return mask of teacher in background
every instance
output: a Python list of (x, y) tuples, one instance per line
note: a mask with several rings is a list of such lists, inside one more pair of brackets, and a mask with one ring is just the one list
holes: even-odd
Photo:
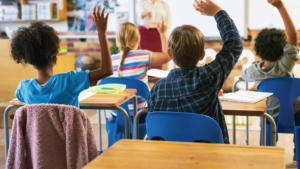
[[(138, 14), (138, 18), (140, 18), (140, 25), (139, 30), (141, 38), (140, 43), (140, 49), (144, 49), (149, 50), (155, 52), (162, 52), (162, 48), (160, 36), (156, 26), (156, 23), (161, 21), (163, 16), (165, 18), (165, 22), (168, 24), (168, 28), (172, 27), (171, 26), (172, 19), (171, 17), (171, 13), (168, 4), (162, 0), (140, 0), (137, 7)], [(151, 67), (160, 69), (163, 67), (161, 66), (157, 67)]]

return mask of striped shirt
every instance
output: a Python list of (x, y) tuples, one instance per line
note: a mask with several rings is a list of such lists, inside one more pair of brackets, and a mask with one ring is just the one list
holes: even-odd
[[(150, 69), (151, 65), (151, 62), (152, 52), (151, 52), (147, 50), (140, 50), (136, 51), (130, 51), (126, 57), (124, 61), (123, 67), (119, 70), (119, 66), (122, 56), (122, 54), (112, 55), (112, 58), (114, 73), (111, 77), (118, 77), (118, 73), (120, 72), (120, 77), (126, 77), (138, 79), (142, 81), (148, 85), (148, 77), (147, 72), (149, 67)], [(146, 102), (146, 100), (140, 96), (137, 96), (138, 102), (138, 111), (143, 107)], [(131, 99), (129, 102), (129, 106), (130, 114), (133, 115), (133, 102)]]

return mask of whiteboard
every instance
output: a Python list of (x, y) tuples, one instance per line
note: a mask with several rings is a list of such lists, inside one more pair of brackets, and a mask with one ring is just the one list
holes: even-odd
[[(280, 29), (285, 29), (285, 27), (282, 19), (278, 10), (267, 2), (267, 0), (249, 0), (249, 29), (254, 30), (260, 30), (267, 27), (269, 28), (274, 27)], [(300, 29), (300, 18), (299, 20), (300, 14), (300, 0), (283, 0), (283, 1), (293, 20), (295, 24), (297, 29)]]
[[(194, 0), (164, 0), (169, 6), (171, 11), (172, 19), (172, 24), (171, 28), (168, 33), (169, 33), (175, 28), (182, 25), (192, 25), (200, 29), (206, 38), (207, 39), (220, 39), (220, 34), (217, 28), (217, 24), (214, 17), (210, 17), (201, 15), (200, 12), (196, 11), (193, 6)], [(246, 38), (247, 34), (247, 16), (246, 0), (213, 0), (218, 4), (227, 12), (234, 21), (238, 29), (241, 36)]]

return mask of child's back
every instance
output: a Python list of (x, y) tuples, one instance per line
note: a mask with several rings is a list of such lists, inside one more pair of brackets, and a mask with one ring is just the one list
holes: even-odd
[[(167, 55), (167, 46), (166, 44), (167, 40), (166, 29), (167, 31), (166, 25), (162, 24), (158, 24), (158, 28), (161, 36), (162, 43), (163, 53), (159, 53), (153, 52), (146, 50), (137, 50), (140, 39), (140, 35), (137, 27), (130, 23), (122, 23), (118, 31), (117, 36), (117, 45), (121, 51), (121, 53), (112, 56), (113, 67), (114, 71), (114, 77), (126, 77), (131, 78), (138, 79), (142, 81), (148, 86), (148, 78), (147, 71), (152, 65), (157, 66), (166, 63), (170, 60)], [(138, 100), (138, 109), (141, 109), (146, 102), (145, 98), (137, 96)], [(133, 113), (133, 103), (129, 101), (129, 109), (132, 115)]]
[[(111, 75), (113, 72), (112, 63), (108, 46), (107, 38), (106, 37), (108, 15), (105, 19), (103, 12), (101, 16), (100, 14), (101, 5), (98, 9), (98, 13), (96, 16), (96, 7), (94, 8), (93, 21), (99, 33), (99, 39), (101, 48), (102, 60), (102, 65), (101, 69), (93, 70), (95, 71), (79, 72), (73, 71), (65, 73), (53, 75), (53, 69), (57, 61), (57, 56), (59, 48), (59, 39), (55, 30), (51, 27), (42, 22), (34, 22), (28, 27), (20, 27), (18, 30), (16, 35), (12, 41), (11, 48), (12, 46), (12, 57), (17, 63), (30, 64), (36, 68), (38, 72), (37, 78), (29, 80), (23, 80), (19, 85), (15, 93), (16, 97), (21, 101), (30, 104), (49, 103), (71, 105), (79, 107), (78, 98), (79, 93), (83, 90), (89, 88), (90, 82), (94, 82)], [(105, 8), (103, 10), (105, 13)]]
[[(293, 77), (293, 69), (296, 63), (299, 58), (299, 52), (297, 40), (297, 31), (295, 27), (293, 22), (289, 16), (288, 12), (284, 6), (281, 0), (275, 0), (277, 1), (269, 2), (277, 8), (281, 14), (285, 24), (288, 36), (288, 41), (286, 34), (282, 31), (274, 28), (270, 29), (265, 29), (260, 32), (255, 40), (255, 50), (257, 55), (263, 60), (252, 64), (252, 65), (240, 74), (242, 78), (247, 81), (254, 81), (259, 89), (260, 83), (265, 79), (272, 77)], [(279, 112), (279, 102), (274, 96), (270, 96), (267, 101), (266, 111), (273, 117), (276, 122)], [(298, 112), (300, 109), (300, 99), (297, 99), (295, 104), (294, 113)]]
[(168, 46), (170, 49), (169, 54), (176, 65), (180, 67), (180, 68), (172, 70), (167, 77), (158, 81), (151, 91), (148, 100), (148, 109), (150, 112), (155, 111), (168, 111), (187, 112), (203, 114), (211, 117), (219, 124), (223, 134), (224, 142), (229, 143), (228, 133), (224, 116), (220, 103), (218, 99), (218, 94), (234, 66), (238, 60), (243, 48), (242, 41), (238, 31), (234, 23), (225, 11), (209, 0), (205, 2), (203, 0), (200, 4), (196, 2), (195, 8), (203, 14), (215, 17), (224, 45), (222, 49), (218, 54), (215, 60), (211, 63), (202, 67), (197, 67), (196, 64), (205, 57), (204, 45), (205, 39), (202, 33), (195, 27), (186, 25), (176, 28), (171, 34), (168, 42)]

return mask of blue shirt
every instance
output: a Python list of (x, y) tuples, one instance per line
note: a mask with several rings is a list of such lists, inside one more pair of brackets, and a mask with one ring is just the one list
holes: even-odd
[(44, 103), (71, 105), (79, 107), (78, 97), (81, 91), (85, 89), (89, 88), (90, 85), (89, 72), (82, 72), (70, 71), (70, 72), (53, 75), (46, 84), (42, 87), (36, 80), (37, 79), (25, 80), (21, 81), (15, 93), (15, 95), (19, 101), (24, 102), (27, 104), (39, 104)]
[(227, 127), (221, 105), (218, 99), (218, 94), (240, 56), (243, 49), (243, 44), (238, 31), (233, 21), (225, 11), (221, 11), (216, 14), (215, 18), (224, 44), (222, 50), (217, 54), (216, 59), (209, 64), (202, 67), (185, 67), (172, 70), (166, 78), (159, 80), (150, 92), (148, 99), (148, 109), (150, 112), (157, 111), (165, 111), (188, 112), (206, 115), (212, 118), (219, 124), (222, 131), (224, 142), (229, 143)]

